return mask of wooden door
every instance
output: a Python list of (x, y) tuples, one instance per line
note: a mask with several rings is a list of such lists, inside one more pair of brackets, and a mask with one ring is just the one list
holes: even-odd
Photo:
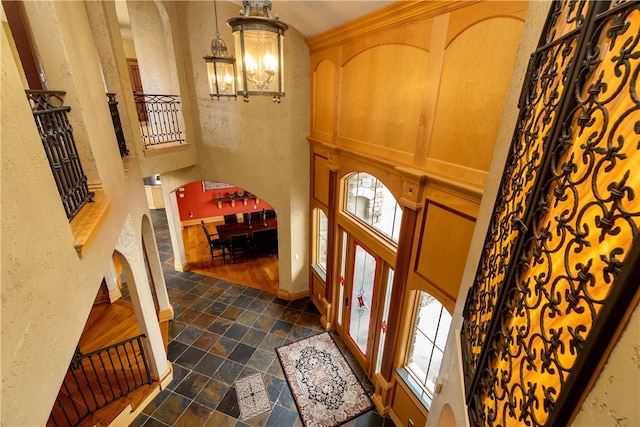
[(383, 342), (386, 330), (386, 318), (388, 310), (390, 290), (390, 281), (393, 276), (393, 272), (383, 260), (348, 233), (342, 232), (342, 262), (339, 295), (340, 306), (338, 312), (337, 327), (345, 343), (355, 358), (371, 378), (379, 368)]
[(139, 121), (144, 122), (148, 120), (146, 109), (146, 105), (141, 97), (136, 97), (136, 95), (140, 95), (144, 94), (140, 72), (138, 64), (137, 59), (133, 58), (127, 58), (127, 63), (129, 74), (130, 79), (134, 96), (136, 103), (137, 112)]

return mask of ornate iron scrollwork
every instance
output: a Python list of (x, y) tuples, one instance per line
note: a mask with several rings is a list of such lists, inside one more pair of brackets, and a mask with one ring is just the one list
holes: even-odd
[[(533, 66), (527, 96), (520, 98), (532, 101), (523, 106), (475, 282), (467, 296), (462, 334), (468, 409), (471, 425), (563, 425), (569, 420), (581, 393), (579, 384), (588, 380), (593, 370), (585, 368), (588, 360), (595, 367), (608, 342), (593, 342), (600, 335), (605, 340), (612, 338), (602, 332), (618, 325), (608, 313), (626, 308), (623, 295), (635, 292), (627, 261), (632, 248), (638, 249), (637, 239), (640, 226), (640, 204), (636, 192), (640, 187), (640, 175), (635, 170), (640, 162), (640, 97), (637, 91), (637, 79), (640, 72), (640, 3), (634, 2), (598, 3), (599, 10), (586, 11), (586, 7), (596, 3), (557, 2), (550, 14), (545, 40), (553, 39), (560, 27), (575, 21), (574, 28), (538, 51), (534, 61), (551, 66)], [(542, 139), (527, 126), (527, 120), (536, 113), (548, 127)], [(557, 83), (568, 88), (545, 100), (532, 88), (552, 87)], [(574, 66), (554, 70), (554, 66), (572, 58), (561, 54), (568, 47), (580, 56)], [(538, 157), (522, 166), (519, 154), (524, 146)], [(527, 187), (516, 204), (512, 195), (522, 193), (524, 181)], [(541, 58), (553, 58), (554, 65)], [(540, 141), (540, 150), (532, 149)]]

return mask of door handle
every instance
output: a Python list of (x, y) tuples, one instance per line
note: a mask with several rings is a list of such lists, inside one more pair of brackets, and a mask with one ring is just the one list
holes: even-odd
[(344, 301), (344, 304), (347, 309), (349, 306), (349, 299), (347, 296)]

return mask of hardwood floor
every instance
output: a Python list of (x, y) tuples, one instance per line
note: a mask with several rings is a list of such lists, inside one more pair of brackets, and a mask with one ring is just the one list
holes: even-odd
[[(256, 259), (240, 260), (234, 264), (228, 257), (226, 265), (219, 256), (212, 260), (205, 235), (200, 224), (184, 226), (182, 232), (186, 259), (189, 265), (188, 270), (204, 275), (221, 279), (274, 293), (276, 293), (279, 287), (278, 256), (263, 255), (257, 256)], [(215, 223), (208, 223), (207, 227), (211, 233), (215, 233)]]

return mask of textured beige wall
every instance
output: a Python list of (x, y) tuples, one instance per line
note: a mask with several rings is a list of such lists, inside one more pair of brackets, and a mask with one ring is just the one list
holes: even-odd
[(1, 425), (26, 426), (45, 425), (100, 284), (117, 243), (132, 267), (132, 277), (140, 288), (134, 291), (141, 305), (138, 310), (142, 326), (152, 341), (152, 363), (162, 375), (168, 369), (141, 253), (141, 227), (143, 215), (148, 213), (140, 169), (134, 165), (126, 178), (116, 143), (93, 39), (83, 2), (37, 2), (26, 2), (27, 14), (34, 27), (36, 43), (46, 52), (42, 57), (49, 81), (55, 89), (66, 90), (65, 104), (72, 107), (70, 115), (84, 168), (91, 171), (90, 179), (101, 182), (112, 202), (106, 218), (82, 258), (77, 255), (71, 228), (65, 214), (22, 87), (21, 78), (2, 28), (1, 73), (2, 215), (2, 305), (1, 309), (2, 383)]
[(608, 426), (631, 427), (640, 425), (640, 406), (639, 402), (640, 390), (640, 307), (636, 307), (627, 327), (617, 343), (598, 378), (593, 388), (588, 395), (572, 425), (585, 427), (598, 426)]
[[(495, 147), (483, 198), (481, 204), (461, 283), (443, 360), (440, 370), (439, 378), (443, 383), (440, 393), (434, 396), (426, 426), (437, 426), (445, 405), (449, 405), (455, 415), (457, 426), (468, 426), (467, 412), (464, 395), (464, 387), (460, 354), (459, 336), (462, 323), (462, 312), (468, 290), (473, 282), (498, 188), (518, 114), (518, 109), (506, 107), (503, 116)], [(526, 71), (530, 54), (535, 50), (550, 3), (545, 1), (533, 1), (530, 6), (521, 39), (512, 79), (506, 103), (507, 106), (516, 106)]]
[[(285, 34), (285, 96), (280, 104), (273, 103), (270, 97), (251, 97), (249, 104), (240, 100), (211, 100), (209, 96), (205, 62), (202, 57), (209, 53), (210, 42), (216, 33), (212, 2), (180, 2), (176, 8), (177, 18), (184, 22), (182, 37), (174, 38), (185, 43), (175, 51), (188, 52), (189, 63), (185, 65), (185, 76), (191, 79), (192, 115), (189, 119), (194, 123), (194, 131), (189, 134), (198, 142), (198, 163), (196, 167), (162, 174), (163, 192), (171, 191), (189, 182), (201, 180), (212, 180), (224, 182), (244, 188), (270, 203), (277, 210), (279, 219), (279, 244), (280, 288), (292, 293), (302, 292), (308, 288), (308, 210), (309, 166), (307, 137), (309, 126), (309, 55), (303, 37), (292, 27)], [(220, 34), (227, 44), (229, 51), (233, 52), (233, 40), (225, 19), (238, 14), (237, 5), (221, 1), (218, 5)], [(272, 11), (277, 12), (277, 3)]]
[(122, 39), (123, 42), (123, 46), (126, 59), (127, 58), (137, 58), (137, 54), (136, 53), (134, 44), (133, 39), (125, 38)]

